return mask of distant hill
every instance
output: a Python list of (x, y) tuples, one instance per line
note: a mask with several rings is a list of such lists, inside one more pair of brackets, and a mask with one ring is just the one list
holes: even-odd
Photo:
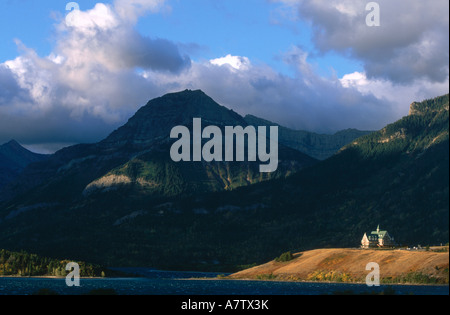
[(7, 184), (13, 180), (30, 164), (35, 162), (42, 161), (48, 157), (45, 155), (37, 154), (30, 151), (21, 146), (17, 141), (11, 139), (11, 141), (0, 146), (0, 189)]
[[(374, 131), (362, 131), (354, 129), (349, 129), (340, 131), (333, 135), (319, 134), (306, 131), (293, 130), (279, 125), (279, 142), (288, 147), (295, 149), (319, 160), (324, 160), (330, 157), (339, 151), (343, 147), (354, 141), (355, 139), (371, 133)], [(244, 118), (248, 124), (260, 126), (271, 126), (276, 125), (275, 123), (249, 115)]]

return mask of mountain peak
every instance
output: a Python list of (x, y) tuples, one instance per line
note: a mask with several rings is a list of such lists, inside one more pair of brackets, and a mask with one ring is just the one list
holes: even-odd
[(23, 147), (15, 140), (13, 139), (8, 142), (2, 145), (2, 146), (11, 147)]
[(0, 188), (10, 182), (17, 177), (20, 172), (28, 165), (34, 162), (42, 161), (47, 156), (34, 153), (28, 150), (21, 145), (15, 140), (10, 140), (10, 141), (0, 146)]
[(23, 164), (27, 164), (34, 161), (39, 160), (45, 157), (45, 155), (38, 154), (30, 151), (24, 147), (19, 143), (15, 140), (10, 140), (10, 141), (0, 146), (0, 157), (7, 158), (12, 160), (16, 163)]
[[(200, 89), (195, 90), (187, 89), (186, 90), (179, 92), (171, 93), (174, 94), (192, 94), (203, 95), (207, 96), (206, 93), (205, 93)], [(171, 94), (166, 94), (169, 95)]]
[(176, 92), (168, 93), (162, 96), (149, 101), (150, 102), (151, 102), (158, 99), (166, 99), (164, 100), (171, 99), (186, 99), (184, 100), (199, 98), (210, 98), (208, 95), (201, 90), (200, 89), (196, 90), (187, 89), (182, 91)]
[(5, 154), (3, 155), (10, 154), (10, 152), (30, 152), (26, 149), (15, 140), (10, 140), (10, 141), (2, 145), (0, 145), (0, 154)]
[(419, 115), (423, 115), (427, 113), (430, 113), (444, 111), (449, 111), (449, 94), (447, 94), (442, 96), (420, 102), (416, 102), (412, 103), (410, 107), (409, 116)]
[(188, 126), (192, 124), (193, 118), (201, 118), (206, 124), (221, 126), (226, 126), (246, 125), (245, 120), (235, 112), (220, 105), (207, 95), (201, 90), (185, 90), (180, 92), (170, 93), (152, 100), (140, 109), (137, 112), (125, 125), (111, 134), (105, 141), (119, 143), (132, 141), (135, 143), (146, 143), (154, 141), (156, 139), (163, 139), (169, 137), (171, 129), (176, 126)]

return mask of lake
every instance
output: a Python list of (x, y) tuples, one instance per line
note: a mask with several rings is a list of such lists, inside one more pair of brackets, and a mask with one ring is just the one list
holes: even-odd
[(0, 278), (0, 295), (31, 295), (43, 289), (49, 289), (61, 295), (84, 295), (93, 290), (106, 289), (113, 289), (118, 295), (173, 295), (192, 296), (207, 295), (252, 296), (259, 295), (263, 296), (278, 295), (319, 295), (332, 294), (338, 292), (351, 292), (355, 294), (360, 294), (376, 292), (382, 292), (388, 289), (399, 295), (449, 295), (449, 286), (434, 286), (384, 285), (370, 288), (366, 285), (354, 284), (308, 283), (265, 281), (247, 281), (192, 279), (193, 278), (215, 278), (218, 273), (180, 272), (166, 272), (143, 268), (129, 268), (120, 270), (134, 273), (140, 277), (133, 278), (81, 279), (81, 287), (67, 287), (64, 279), (38, 278)]

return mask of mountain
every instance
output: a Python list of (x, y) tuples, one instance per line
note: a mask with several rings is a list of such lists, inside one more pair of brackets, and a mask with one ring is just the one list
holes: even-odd
[(192, 130), (193, 118), (201, 118), (204, 125), (214, 125), (223, 129), (227, 126), (248, 126), (241, 116), (217, 103), (201, 91), (186, 91), (169, 94), (151, 101), (143, 107), (123, 126), (99, 143), (78, 145), (60, 150), (43, 163), (33, 165), (25, 170), (18, 179), (5, 188), (0, 194), (0, 202), (9, 200), (11, 205), (32, 206), (36, 204), (73, 202), (81, 198), (83, 203), (88, 197), (106, 192), (119, 190), (133, 196), (154, 197), (163, 197), (202, 192), (228, 190), (279, 177), (284, 177), (318, 161), (296, 150), (280, 145), (279, 154), (280, 165), (276, 172), (264, 174), (259, 173), (259, 163), (252, 162), (228, 163), (222, 162), (208, 163), (202, 162), (174, 163), (169, 155), (171, 144), (176, 141), (170, 138), (171, 129), (176, 126), (186, 126)]
[[(449, 202), (449, 96), (440, 97), (411, 105), (411, 114), (381, 130), (356, 139), (325, 161), (316, 161), (294, 172), (286, 168), (297, 160), (292, 158), (279, 169), (279, 176), (249, 185), (246, 180), (249, 168), (247, 162), (233, 164), (237, 175), (245, 184), (235, 188), (213, 189), (214, 185), (229, 179), (217, 166), (194, 163), (183, 166), (171, 163), (164, 154), (171, 143), (164, 135), (171, 116), (161, 117), (159, 130), (151, 130), (146, 121), (158, 122), (149, 108), (144, 108), (123, 127), (98, 144), (77, 146), (60, 151), (47, 161), (29, 166), (22, 176), (21, 186), (39, 175), (48, 178), (22, 195), (17, 196), (0, 205), (0, 248), (11, 250), (24, 250), (48, 257), (67, 257), (108, 266), (148, 266), (167, 269), (234, 271), (246, 264), (264, 263), (287, 251), (297, 252), (317, 248), (359, 246), (363, 233), (379, 225), (391, 233), (399, 244), (418, 245), (431, 245), (448, 242)], [(178, 104), (179, 93), (151, 101), (148, 105), (165, 112), (163, 99)], [(182, 92), (193, 99), (200, 98), (204, 103), (211, 102), (200, 92)], [(175, 124), (188, 123), (195, 112), (185, 117), (181, 114)], [(146, 128), (154, 141), (147, 142), (143, 135)], [(205, 115), (203, 119), (221, 123), (213, 116)], [(209, 177), (212, 167), (219, 177)], [(225, 119), (236, 117), (230, 110)], [(85, 189), (92, 184), (96, 188), (92, 191)], [(297, 153), (283, 148), (286, 153)], [(199, 174), (206, 174), (202, 180)]]
[(143, 107), (122, 127), (112, 133), (111, 135), (101, 142), (102, 145), (113, 146), (128, 144), (132, 144), (141, 147), (152, 144), (156, 141), (165, 140), (169, 137), (171, 129), (176, 126), (191, 126), (193, 118), (201, 118), (205, 124), (220, 126), (246, 126), (248, 125), (242, 117), (233, 111), (226, 108), (220, 105), (200, 90), (193, 91), (186, 90), (178, 93), (173, 93), (151, 100), (147, 105)]
[(47, 158), (47, 155), (37, 154), (32, 152), (28, 150), (23, 147), (15, 140), (11, 140), (11, 141), (0, 146), (0, 189), (7, 184), (13, 180), (30, 164), (36, 162), (41, 161)]
[[(319, 160), (325, 160), (333, 155), (343, 147), (347, 145), (356, 139), (374, 132), (372, 131), (362, 131), (354, 129), (349, 129), (340, 131), (333, 135), (321, 134), (305, 131), (290, 129), (279, 125), (279, 142), (286, 146), (297, 150)], [(271, 122), (248, 114), (244, 119), (249, 125), (266, 126), (271, 126), (276, 125)]]

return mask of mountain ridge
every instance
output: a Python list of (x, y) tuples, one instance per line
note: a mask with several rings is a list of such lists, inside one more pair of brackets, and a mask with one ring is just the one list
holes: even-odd
[(290, 129), (252, 115), (247, 115), (244, 118), (248, 124), (265, 126), (274, 125), (279, 126), (279, 142), (289, 147), (293, 148), (319, 160), (325, 160), (335, 154), (340, 149), (355, 139), (371, 133), (374, 131), (362, 131), (355, 129), (348, 129), (339, 131), (332, 135), (322, 134), (299, 130)]

